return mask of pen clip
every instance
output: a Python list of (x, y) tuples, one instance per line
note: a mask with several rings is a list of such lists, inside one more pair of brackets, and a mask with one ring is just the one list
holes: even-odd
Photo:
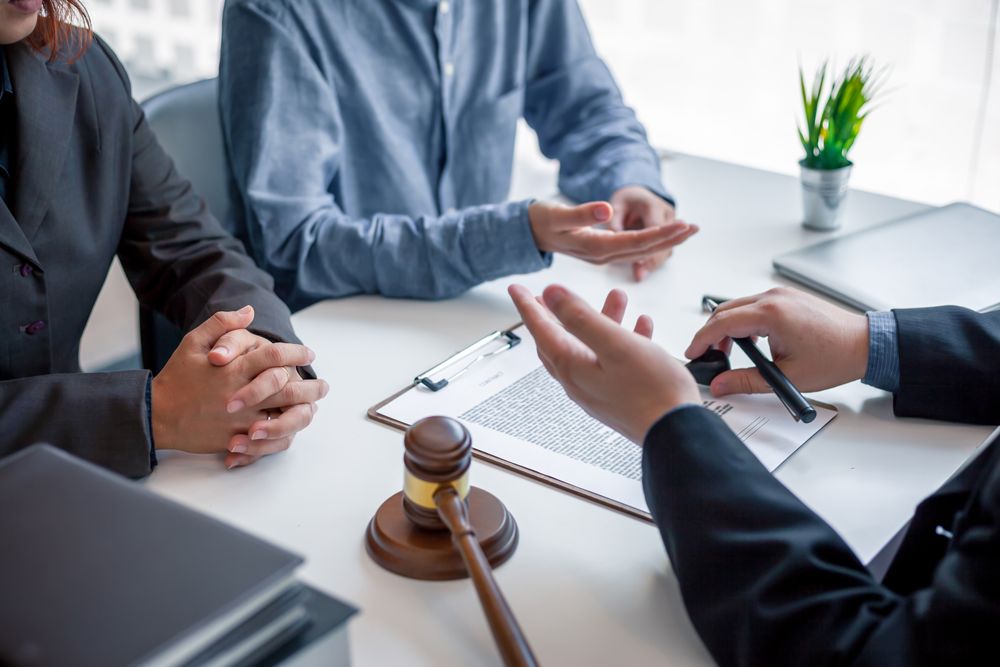
[[(522, 339), (510, 330), (499, 330), (488, 335), (428, 370), (414, 377), (414, 383), (422, 385), (431, 391), (436, 392), (443, 389), (479, 362), (512, 349), (521, 343)], [(461, 362), (470, 359), (460, 370), (455, 373), (439, 380), (432, 379), (446, 370), (455, 366)], [(490, 346), (501, 342), (502, 346), (496, 349), (488, 350)]]

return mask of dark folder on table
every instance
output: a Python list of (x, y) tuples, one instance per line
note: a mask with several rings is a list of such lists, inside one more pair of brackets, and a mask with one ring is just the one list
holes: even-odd
[(51, 447), (39, 444), (0, 462), (0, 665), (247, 665), (267, 663), (273, 655), (307, 636), (315, 638), (342, 625), (356, 610), (297, 582), (294, 574), (303, 559), (289, 552), (148, 491), (134, 483)]

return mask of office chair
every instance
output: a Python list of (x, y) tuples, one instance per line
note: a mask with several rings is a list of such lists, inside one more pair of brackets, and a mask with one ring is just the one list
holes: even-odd
[[(217, 105), (218, 86), (215, 78), (176, 87), (151, 97), (142, 104), (148, 121), (163, 148), (172, 158), (179, 172), (192, 183), (195, 190), (206, 202), (211, 213), (222, 222), (229, 212), (228, 175)], [(161, 315), (140, 305), (139, 320), (143, 366), (155, 374), (160, 371), (180, 342), (183, 332)]]

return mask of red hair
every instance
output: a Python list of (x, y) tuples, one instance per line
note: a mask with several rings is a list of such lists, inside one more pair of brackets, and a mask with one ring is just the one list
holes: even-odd
[(61, 55), (65, 55), (70, 62), (82, 56), (89, 46), (92, 38), (92, 25), (88, 14), (80, 0), (42, 0), (42, 8), (35, 29), (27, 39), (28, 44), (36, 51), (47, 55), (50, 62), (54, 61)]

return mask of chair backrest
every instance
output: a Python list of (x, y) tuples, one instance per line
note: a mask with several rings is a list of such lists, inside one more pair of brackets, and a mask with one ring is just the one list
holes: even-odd
[(217, 103), (219, 82), (214, 78), (172, 88), (147, 100), (142, 104), (148, 121), (163, 148), (173, 159), (180, 174), (192, 182), (195, 191), (204, 198), (212, 214), (224, 224), (229, 211), (228, 176)]

